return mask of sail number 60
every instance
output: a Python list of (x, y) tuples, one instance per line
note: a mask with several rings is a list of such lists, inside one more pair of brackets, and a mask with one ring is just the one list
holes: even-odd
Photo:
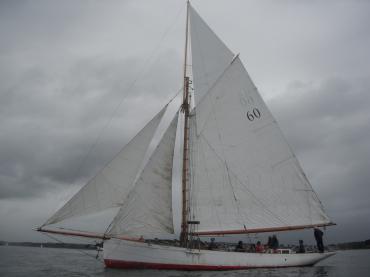
[(255, 108), (250, 112), (249, 110), (246, 115), (249, 121), (253, 121), (256, 117), (257, 119), (261, 117), (261, 115), (260, 111), (256, 108)]

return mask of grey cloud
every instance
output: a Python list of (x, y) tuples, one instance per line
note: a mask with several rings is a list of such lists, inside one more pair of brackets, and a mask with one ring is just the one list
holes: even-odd
[[(18, 217), (41, 222), (56, 209), (53, 195), (65, 192), (72, 183), (81, 185), (115, 154), (127, 141), (181, 86), (182, 57), (184, 28), (182, 20), (185, 13), (176, 15), (185, 2), (168, 0), (158, 2), (136, 1), (114, 1), (108, 5), (100, 1), (68, 1), (64, 2), (46, 1), (0, 1), (0, 200), (2, 221), (21, 226), (12, 219)], [(366, 240), (370, 229), (367, 225), (350, 230), (361, 222), (368, 222), (370, 208), (368, 202), (370, 175), (369, 114), (370, 92), (368, 50), (370, 46), (369, 23), (369, 1), (313, 1), (287, 2), (267, 1), (249, 2), (236, 0), (225, 5), (225, 1), (195, 0), (192, 4), (230, 48), (244, 59), (246, 67), (268, 103), (330, 216), (339, 224), (331, 235), (343, 241), (351, 234)], [(97, 146), (80, 168), (80, 164), (101, 131), (102, 135)], [(123, 99), (122, 103), (108, 129), (103, 129), (116, 106)], [(170, 36), (161, 42), (163, 33), (172, 23)], [(23, 225), (25, 230), (18, 239), (29, 233), (30, 226)], [(139, 76), (138, 83), (129, 91), (130, 83)], [(8, 237), (12, 238), (12, 229), (8, 227)], [(38, 201), (48, 203), (42, 209)], [(162, 46), (153, 54), (160, 40)], [(51, 210), (47, 214), (39, 209)]]
[[(314, 187), (318, 192), (329, 215), (343, 228), (348, 230), (355, 219), (359, 222), (366, 222), (370, 214), (370, 207), (368, 203), (368, 195), (370, 195), (370, 159), (370, 127), (370, 115), (369, 111), (370, 95), (370, 82), (368, 78), (352, 79), (345, 80), (338, 78), (334, 78), (318, 83), (311, 83), (295, 82), (290, 85), (285, 93), (278, 98), (270, 100), (270, 105), (288, 140), (294, 149)], [(362, 237), (366, 238), (365, 233), (370, 231), (370, 225), (362, 225)], [(344, 236), (342, 233), (335, 234), (343, 240)]]
[[(158, 71), (149, 77), (144, 77), (140, 85), (131, 86), (136, 77), (138, 70), (137, 59), (113, 61), (107, 60), (86, 59), (78, 61), (60, 77), (55, 77), (45, 68), (33, 68), (26, 71), (13, 81), (13, 86), (2, 87), (0, 110), (2, 135), (0, 137), (0, 161), (3, 173), (0, 177), (1, 189), (0, 198), (37, 196), (44, 190), (85, 180), (119, 150), (129, 138), (159, 107), (175, 93), (178, 85), (176, 78), (171, 82), (165, 82), (163, 72), (168, 71), (171, 64), (178, 62), (176, 55), (168, 51), (162, 59), (156, 64)], [(104, 133), (97, 146), (84, 162), (83, 160), (92, 145), (109, 121), (109, 134)], [(121, 101), (122, 103), (110, 122), (111, 115)]]
[[(2, 40), (0, 50), (0, 199), (10, 198), (37, 197), (55, 189), (75, 183), (82, 183), (111, 158), (160, 106), (164, 104), (179, 88), (181, 81), (181, 59), (176, 51), (164, 47), (152, 54), (151, 59), (143, 62), (142, 56), (148, 57), (153, 45), (143, 43), (145, 37), (135, 35), (133, 24), (125, 25), (121, 19), (126, 13), (125, 7), (129, 1), (122, 1), (111, 6), (92, 1), (90, 5), (77, 1), (62, 4), (43, 1), (36, 4), (25, 1), (1, 4), (0, 33)], [(98, 144), (79, 168), (81, 163), (91, 147), (98, 138)], [(158, 43), (157, 33), (153, 31), (148, 43)], [(135, 4), (131, 3), (131, 13), (137, 9)], [(121, 102), (112, 120), (112, 114)], [(103, 46), (105, 52), (99, 52)], [(104, 127), (109, 123), (108, 131)]]

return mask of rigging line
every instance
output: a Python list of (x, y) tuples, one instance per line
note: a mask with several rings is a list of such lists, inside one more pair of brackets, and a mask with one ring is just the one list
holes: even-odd
[[(147, 69), (149, 63), (155, 55), (160, 48), (163, 42), (169, 33), (175, 26), (175, 22), (179, 19), (180, 15), (183, 11), (183, 6), (181, 6), (174, 19), (169, 26), (162, 35), (157, 45), (152, 52), (145, 61), (141, 69), (125, 91), (131, 91), (136, 84), (138, 80), (142, 77)], [(84, 165), (85, 165), (88, 158), (96, 147), (100, 141), (107, 128), (110, 126), (113, 119), (118, 110), (126, 98), (127, 94), (123, 94), (123, 96), (117, 105), (114, 109), (109, 118), (107, 123), (102, 128), (94, 142), (90, 146), (88, 150), (86, 155), (82, 158), (80, 164), (75, 171), (73, 176), (76, 176), (81, 170)], [(41, 225), (44, 226), (46, 225)]]
[[(234, 176), (247, 191), (261, 204), (262, 208), (263, 208), (268, 212), (282, 223), (288, 225), (286, 222), (272, 211), (266, 207), (266, 206), (252, 191), (248, 189), (247, 185), (242, 182), (238, 177), (236, 173), (231, 169), (229, 169), (230, 171)], [(222, 162), (223, 162), (223, 160), (209, 142), (203, 134), (201, 134), (202, 137), (209, 147), (215, 154), (218, 159)]]
[[(198, 151), (202, 153), (200, 154), (203, 161), (204, 166), (204, 170), (206, 174), (206, 178), (209, 184), (211, 179), (209, 170), (206, 164), (206, 157), (204, 149), (204, 147), (202, 147), (202, 145), (200, 141), (197, 141)], [(213, 191), (213, 186), (210, 186), (209, 189), (209, 194), (210, 194), (212, 199), (211, 200), (214, 205), (214, 207), (217, 207), (216, 202)], [(222, 226), (222, 221), (218, 213), (216, 212), (214, 212), (215, 217), (217, 218), (218, 224), (220, 226)], [(218, 153), (215, 153), (217, 158), (219, 158), (217, 154)]]
[(239, 204), (239, 200), (236, 196), (233, 184), (232, 183), (230, 174), (229, 167), (225, 159), (225, 168), (226, 166), (228, 180), (232, 191), (235, 202), (234, 200), (234, 204), (235, 203), (238, 215), (241, 216), (241, 214)]
[[(104, 264), (104, 262), (99, 259), (98, 258), (99, 251), (97, 249), (97, 255), (95, 256), (91, 255), (88, 253), (80, 249), (73, 248), (72, 250), (74, 250), (83, 254), (89, 257), (95, 259), (93, 260), (97, 260), (101, 263)], [(63, 241), (56, 238), (51, 235), (46, 233), (42, 233), (42, 234), (59, 243), (61, 243), (65, 244), (65, 242), (63, 242)]]

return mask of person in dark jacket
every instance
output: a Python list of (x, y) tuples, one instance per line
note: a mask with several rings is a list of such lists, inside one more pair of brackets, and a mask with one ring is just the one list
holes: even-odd
[(272, 238), (270, 235), (268, 238), (267, 247), (268, 249), (272, 249), (272, 242), (271, 244), (272, 240)]
[(276, 251), (279, 246), (279, 242), (276, 236), (277, 235), (273, 235), (271, 239), (271, 248), (272, 248), (275, 253)]
[(235, 251), (238, 252), (244, 252), (245, 250), (242, 240), (241, 242), (240, 240), (235, 248)]
[(299, 248), (297, 253), (305, 253), (305, 248), (303, 244), (303, 240), (299, 240)]
[(324, 251), (323, 236), (323, 232), (317, 227), (315, 227), (314, 230), (314, 235), (317, 245), (317, 247), (320, 253), (323, 253)]
[(213, 250), (217, 248), (215, 241), (215, 238), (211, 238), (211, 241), (209, 245), (208, 246), (208, 250)]

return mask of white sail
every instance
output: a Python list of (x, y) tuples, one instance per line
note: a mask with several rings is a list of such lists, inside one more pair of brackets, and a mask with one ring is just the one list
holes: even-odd
[(140, 175), (131, 191), (128, 195), (123, 205), (116, 216), (108, 233), (112, 235), (147, 236), (166, 233), (173, 233), (172, 202), (172, 169), (178, 117), (178, 111), (150, 158)]
[(110, 162), (60, 209), (43, 225), (50, 225), (72, 217), (85, 215), (111, 208), (120, 206), (131, 188), (143, 162), (144, 157), (155, 132), (166, 110), (166, 105), (118, 154), (114, 159)]
[(324, 212), (322, 206), (289, 146), (283, 136), (277, 124), (248, 75), (240, 60), (236, 58), (227, 68), (208, 93), (204, 96), (195, 109), (191, 118), (190, 154), (191, 166), (191, 201), (192, 219), (200, 221), (198, 232), (203, 232), (279, 228), (289, 226), (299, 226), (330, 223), (329, 219)]
[(195, 99), (196, 104), (198, 103), (216, 80), (223, 72), (232, 59), (234, 55), (226, 46), (209, 27), (191, 6), (189, 8), (191, 43), (192, 60), (193, 81), (196, 92)]

